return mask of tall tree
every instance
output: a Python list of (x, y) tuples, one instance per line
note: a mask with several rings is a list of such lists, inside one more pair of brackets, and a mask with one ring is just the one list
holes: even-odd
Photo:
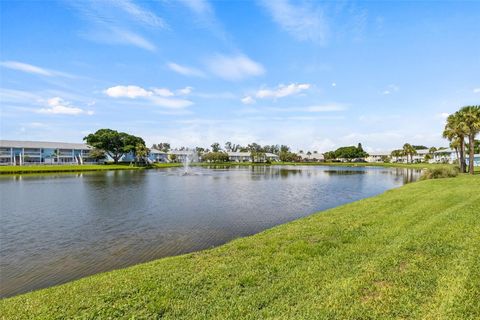
[(405, 143), (402, 150), (404, 151), (402, 152), (406, 155), (407, 159), (407, 164), (408, 162), (408, 157), (410, 156), (411, 161), (409, 162), (412, 163), (413, 161), (413, 156), (417, 154), (417, 152), (415, 148), (410, 144), (409, 143)]
[(212, 151), (213, 152), (219, 152), (221, 150), (220, 145), (218, 142), (216, 142), (211, 145)]
[(462, 173), (466, 172), (465, 153), (465, 138), (467, 134), (467, 129), (463, 121), (462, 116), (458, 111), (450, 116), (448, 116), (446, 124), (443, 133), (443, 137), (447, 138), (448, 140), (453, 141), (457, 140), (459, 144), (459, 162), (460, 170)]
[(87, 144), (95, 148), (103, 150), (112, 158), (115, 163), (118, 163), (119, 159), (125, 154), (125, 140), (125, 135), (122, 134), (115, 130), (109, 129), (100, 129), (93, 133), (88, 135), (82, 140), (85, 140)]
[(459, 110), (461, 121), (465, 129), (465, 132), (468, 138), (469, 148), (469, 173), (473, 175), (474, 171), (475, 137), (480, 131), (480, 106), (466, 106)]

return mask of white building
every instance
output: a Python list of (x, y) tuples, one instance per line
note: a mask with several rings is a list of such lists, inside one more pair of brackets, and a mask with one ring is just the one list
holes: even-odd
[[(172, 162), (186, 162), (187, 157), (190, 162), (199, 162), (199, 158), (197, 152), (193, 150), (172, 150), (167, 153), (168, 155), (168, 160)], [(173, 161), (172, 158), (176, 159)]]
[[(227, 153), (229, 157), (229, 161), (236, 162), (251, 162), (252, 160), (251, 153), (249, 152), (227, 152)], [(271, 153), (265, 153), (264, 159), (261, 159), (260, 162), (270, 161), (272, 162), (276, 162), (280, 160), (278, 155)]]
[(365, 161), (372, 163), (384, 162), (384, 159), (387, 157), (391, 157), (391, 152), (383, 151), (379, 151), (381, 152), (370, 152), (368, 157), (365, 158)]
[(92, 148), (86, 144), (80, 143), (49, 142), (39, 141), (27, 141), (5, 140), (0, 140), (0, 165), (28, 165), (51, 164), (73, 164), (96, 163), (97, 160), (90, 158), (89, 155)]
[(299, 152), (296, 154), (302, 159), (302, 161), (309, 162), (321, 162), (325, 160), (324, 155), (321, 153), (316, 152), (318, 151), (304, 153), (303, 151)]

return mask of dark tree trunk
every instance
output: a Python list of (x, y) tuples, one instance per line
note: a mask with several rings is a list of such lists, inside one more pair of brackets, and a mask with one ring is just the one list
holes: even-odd
[(469, 173), (473, 175), (474, 173), (474, 143), (475, 143), (473, 134), (470, 134), (469, 137)]
[(461, 164), (460, 169), (462, 173), (466, 173), (466, 169), (465, 154), (465, 142), (463, 136), (461, 140), (460, 153), (460, 158)]

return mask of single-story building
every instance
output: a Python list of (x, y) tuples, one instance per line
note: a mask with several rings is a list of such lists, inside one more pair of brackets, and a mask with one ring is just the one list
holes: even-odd
[[(229, 157), (229, 161), (236, 162), (248, 162), (252, 161), (251, 154), (250, 152), (227, 152), (227, 153)], [(264, 157), (265, 158), (258, 161), (263, 162), (268, 161), (275, 162), (276, 162), (280, 160), (278, 155), (271, 153), (265, 153)]]
[(305, 152), (301, 151), (297, 153), (297, 156), (300, 157), (301, 160), (305, 162), (321, 162), (325, 160), (324, 156), (322, 153), (316, 152), (318, 151), (303, 153)]
[(389, 158), (391, 156), (391, 152), (383, 151), (378, 151), (376, 152), (369, 152), (369, 156), (365, 158), (365, 161), (371, 163), (373, 163), (384, 162), (385, 158)]

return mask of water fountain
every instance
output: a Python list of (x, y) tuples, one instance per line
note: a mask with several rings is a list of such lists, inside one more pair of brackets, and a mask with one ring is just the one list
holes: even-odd
[(190, 166), (189, 166), (191, 161), (190, 156), (189, 154), (186, 154), (183, 160), (183, 163), (184, 171), (183, 175), (188, 175), (190, 170)]

